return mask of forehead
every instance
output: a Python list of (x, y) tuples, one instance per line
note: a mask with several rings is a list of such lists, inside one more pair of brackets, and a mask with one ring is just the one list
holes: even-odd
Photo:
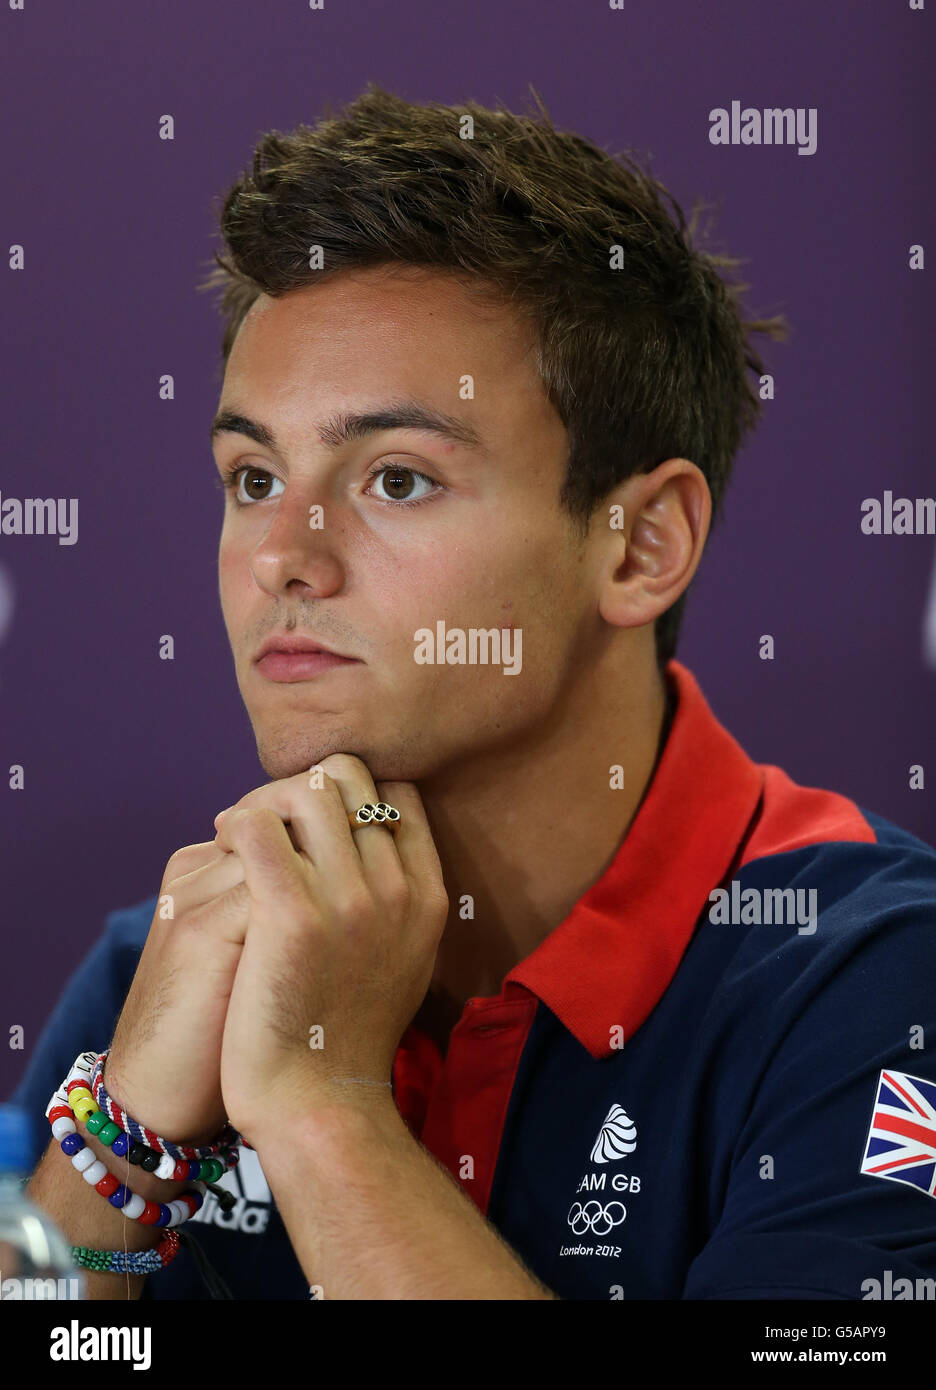
[(311, 403), (347, 404), (399, 394), (433, 398), (450, 407), (460, 402), (489, 420), (507, 413), (553, 416), (536, 367), (536, 336), (528, 320), (479, 284), (467, 284), (452, 274), (405, 266), (342, 272), (277, 298), (261, 295), (251, 308), (234, 341), (225, 373), (223, 397), (268, 404), (282, 415), (294, 407), (307, 412)]

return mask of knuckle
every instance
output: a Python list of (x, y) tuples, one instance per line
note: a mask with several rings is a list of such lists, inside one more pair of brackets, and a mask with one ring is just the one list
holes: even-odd
[(232, 813), (230, 820), (231, 830), (236, 829), (240, 835), (252, 841), (268, 836), (270, 828), (281, 818), (271, 808), (254, 805), (239, 808)]
[(412, 901), (412, 893), (410, 885), (403, 873), (391, 877), (385, 884), (384, 893), (387, 904), (393, 911), (399, 914), (404, 914), (408, 912)]
[(367, 922), (373, 914), (374, 906), (371, 896), (364, 888), (349, 890), (345, 892), (337, 906), (340, 917), (349, 923)]
[(345, 753), (333, 753), (322, 759), (319, 765), (327, 775), (342, 777), (358, 773), (364, 768), (364, 764), (355, 756)]
[(222, 853), (213, 841), (180, 847), (170, 856), (166, 866), (165, 879), (171, 879), (181, 877), (211, 862)]
[(450, 902), (448, 894), (443, 884), (439, 883), (432, 886), (428, 889), (423, 899), (427, 911), (432, 918), (438, 917), (444, 920), (448, 913)]

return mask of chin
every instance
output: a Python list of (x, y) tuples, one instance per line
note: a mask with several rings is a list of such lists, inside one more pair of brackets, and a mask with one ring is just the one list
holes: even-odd
[(366, 765), (375, 780), (395, 780), (395, 774), (385, 771), (388, 761), (385, 754), (367, 743), (351, 728), (332, 731), (324, 737), (305, 734), (286, 733), (257, 735), (258, 760), (271, 780), (281, 780), (307, 772), (332, 754), (341, 753), (358, 758)]

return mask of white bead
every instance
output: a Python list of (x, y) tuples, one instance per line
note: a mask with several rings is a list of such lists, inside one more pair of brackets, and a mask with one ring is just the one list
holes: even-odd
[(73, 1079), (76, 1077), (86, 1077), (90, 1078), (93, 1072), (97, 1057), (97, 1055), (89, 1052), (80, 1054), (75, 1060), (72, 1066), (69, 1079)]
[(164, 1154), (161, 1158), (157, 1167), (154, 1171), (154, 1175), (158, 1178), (166, 1180), (172, 1179), (175, 1167), (176, 1161), (171, 1155)]
[(45, 1112), (47, 1120), (51, 1111), (55, 1107), (68, 1104), (67, 1095), (61, 1087), (52, 1095)]
[(89, 1166), (96, 1161), (96, 1157), (93, 1151), (87, 1145), (71, 1157), (72, 1164), (79, 1172), (83, 1172)]
[(134, 1193), (123, 1209), (124, 1215), (131, 1219), (135, 1219), (141, 1215), (145, 1207), (145, 1201), (143, 1197), (138, 1194)]
[(57, 1141), (61, 1141), (67, 1134), (76, 1132), (76, 1126), (73, 1120), (63, 1116), (56, 1120), (51, 1127), (51, 1132), (53, 1136)]
[(188, 1205), (176, 1199), (168, 1204), (172, 1214), (172, 1218), (168, 1224), (174, 1226), (181, 1224), (184, 1220), (188, 1219), (189, 1213)]
[(106, 1176), (108, 1171), (105, 1164), (101, 1160), (97, 1160), (83, 1170), (82, 1176), (90, 1185), (94, 1185), (102, 1180)]

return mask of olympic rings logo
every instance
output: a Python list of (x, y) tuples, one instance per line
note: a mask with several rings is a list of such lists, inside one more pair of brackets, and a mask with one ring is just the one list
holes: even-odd
[(570, 1209), (567, 1220), (573, 1232), (580, 1235), (590, 1230), (594, 1235), (604, 1235), (626, 1219), (626, 1209), (622, 1203), (615, 1200), (603, 1206), (599, 1201), (593, 1200), (583, 1205), (576, 1201)]

